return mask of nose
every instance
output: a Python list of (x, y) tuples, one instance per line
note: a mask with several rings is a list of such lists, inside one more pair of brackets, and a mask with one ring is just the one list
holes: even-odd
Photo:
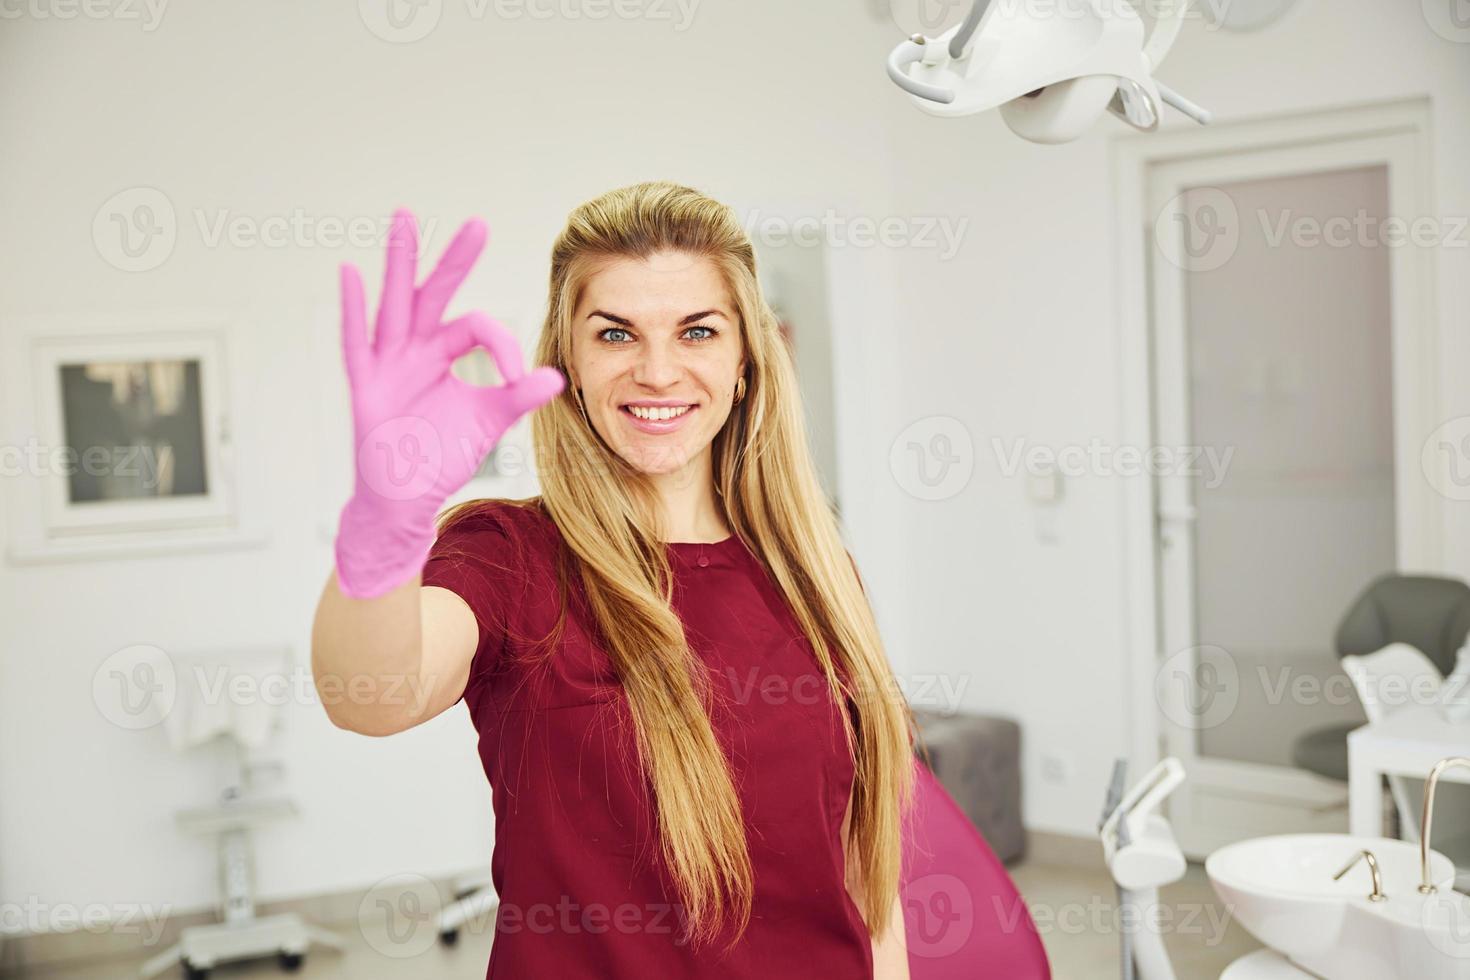
[(634, 365), (632, 376), (636, 384), (652, 389), (662, 389), (673, 385), (679, 378), (683, 371), (678, 348), (669, 344), (654, 343), (645, 347), (643, 354)]

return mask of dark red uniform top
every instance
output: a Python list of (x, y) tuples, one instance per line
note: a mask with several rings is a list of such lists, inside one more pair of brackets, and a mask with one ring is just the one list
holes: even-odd
[(496, 827), (491, 874), (501, 901), (487, 978), (675, 980), (679, 978), (764, 980), (872, 978), (871, 940), (844, 883), (841, 825), (855, 774), (837, 711), (809, 643), (762, 565), (735, 536), (714, 544), (668, 543), (674, 582), (673, 604), (694, 652), (708, 668), (718, 700), (710, 719), (730, 763), (743, 810), (754, 880), (752, 916), (744, 938), (726, 954), (721, 943), (692, 947), (674, 887), (659, 853), (650, 792), (637, 764), (631, 717), (609, 658), (595, 643), (580, 581), (571, 576), (565, 628), (551, 655), (537, 660), (531, 646), (554, 625), (560, 607), (555, 560), (561, 533), (546, 512), (497, 503), (435, 541), (421, 580), (459, 593), (481, 619), (481, 635), (464, 698), (479, 736), (479, 751), (492, 791)]

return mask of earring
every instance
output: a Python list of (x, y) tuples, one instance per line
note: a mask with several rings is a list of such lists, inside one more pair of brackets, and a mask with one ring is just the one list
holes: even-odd
[(746, 380), (743, 374), (737, 380), (732, 404), (737, 404), (742, 401), (746, 393)]

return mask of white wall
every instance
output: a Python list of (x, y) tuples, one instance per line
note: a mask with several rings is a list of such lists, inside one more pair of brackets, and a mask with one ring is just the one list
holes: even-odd
[[(968, 707), (1016, 714), (1027, 729), (1027, 822), (1038, 828), (1090, 833), (1111, 759), (1127, 747), (1118, 486), (1101, 477), (1068, 485), (1053, 545), (1038, 543), (1021, 485), (997, 475), (991, 436), (1057, 445), (1116, 439), (1119, 403), (1107, 141), (1117, 125), (1073, 146), (1045, 149), (1013, 140), (994, 117), (937, 121), (910, 108), (883, 76), (880, 62), (900, 32), (855, 3), (704, 0), (685, 31), (668, 21), (470, 19), (465, 2), (446, 2), (440, 27), (419, 43), (389, 44), (365, 30), (352, 5), (171, 6), (155, 31), (119, 21), (10, 19), (0, 26), (0, 211), (8, 219), (0, 244), (0, 316), (188, 308), (247, 312), (256, 364), (251, 420), (270, 451), (261, 480), (270, 539), (262, 548), (155, 559), (0, 569), (0, 888), (6, 901), (204, 904), (214, 883), (207, 850), (178, 837), (170, 812), (208, 799), (215, 775), (209, 760), (170, 757), (161, 732), (127, 733), (107, 724), (90, 700), (92, 673), (113, 650), (140, 642), (170, 649), (287, 640), (305, 663), (311, 614), (331, 561), (318, 502), (341, 474), (324, 471), (311, 426), (319, 390), (336, 391), (310, 346), (335, 343), (335, 264), (360, 261), (374, 284), (380, 254), (302, 243), (290, 248), (206, 246), (193, 215), (382, 217), (399, 202), (441, 222), (431, 252), (468, 213), (487, 217), (492, 242), (460, 298), (535, 331), (544, 299), (547, 247), (571, 206), (634, 179), (671, 177), (763, 214), (969, 218), (962, 250), (946, 262), (931, 249), (833, 248), (841, 490), (853, 541), (899, 672), (958, 674)], [(463, 708), (393, 740), (369, 740), (332, 730), (314, 704), (289, 709), (283, 744), (304, 818), (263, 834), (260, 886), (267, 899), (365, 885), (391, 874), (464, 870), (489, 859), (489, 803)], [(1271, 33), (1243, 38), (1190, 28), (1169, 64), (1168, 80), (1228, 118), (1428, 92), (1436, 96), (1439, 209), (1470, 214), (1470, 48), (1436, 38), (1413, 5), (1309, 0)], [(122, 273), (101, 260), (90, 235), (95, 212), (113, 193), (142, 184), (164, 190), (180, 216), (179, 242), (167, 263), (146, 273)], [(976, 474), (963, 494), (929, 504), (904, 493), (888, 468), (889, 445), (909, 423), (932, 414), (959, 417), (975, 442)], [(1444, 254), (1440, 271), (1446, 415), (1470, 413), (1469, 397), (1448, 383), (1467, 365), (1470, 273), (1464, 253)], [(1061, 787), (1039, 780), (1040, 752), (1066, 754), (1072, 779)], [(1470, 518), (1452, 509), (1451, 541), (1470, 539)]]

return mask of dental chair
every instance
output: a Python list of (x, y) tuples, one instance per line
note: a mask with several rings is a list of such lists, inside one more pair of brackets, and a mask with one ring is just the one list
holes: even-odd
[(999, 859), (925, 764), (915, 758), (915, 804), (904, 834), (900, 893), (904, 911), (906, 943), (911, 980), (1051, 980), (1049, 962), (1029, 910)]

